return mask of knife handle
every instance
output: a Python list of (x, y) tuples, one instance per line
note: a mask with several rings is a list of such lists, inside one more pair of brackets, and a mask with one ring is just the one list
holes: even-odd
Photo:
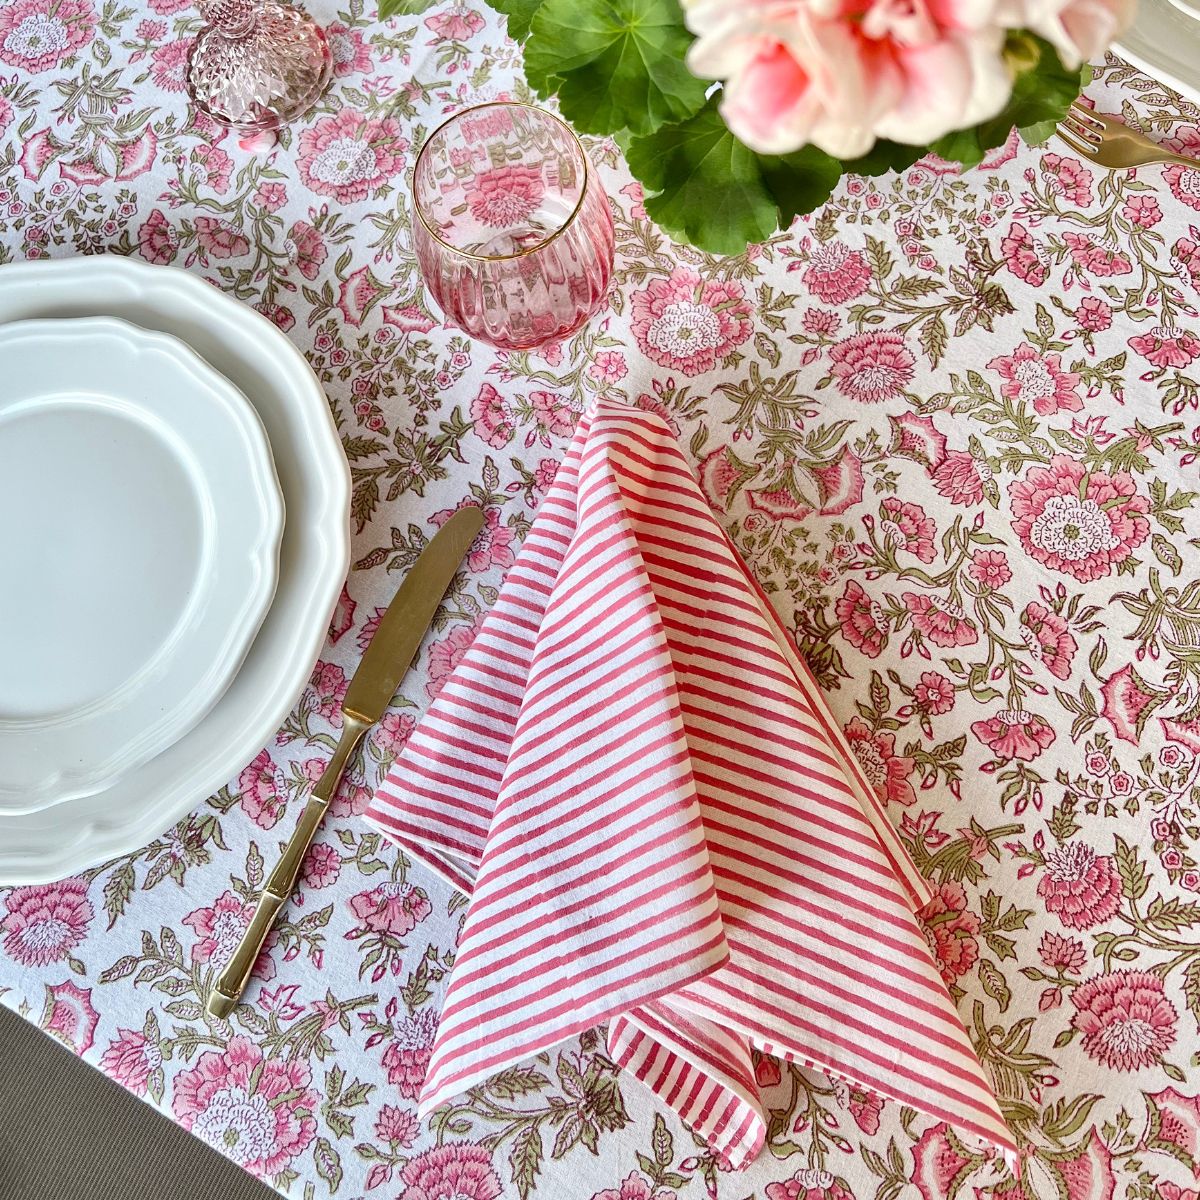
[(331, 760), (315, 785), (294, 832), (266, 883), (250, 923), (217, 981), (207, 1001), (207, 1010), (214, 1016), (227, 1019), (239, 1001), (257, 957), (280, 911), (295, 887), (306, 854), (340, 781), (350, 756), (371, 723), (351, 713), (344, 712), (342, 734)]

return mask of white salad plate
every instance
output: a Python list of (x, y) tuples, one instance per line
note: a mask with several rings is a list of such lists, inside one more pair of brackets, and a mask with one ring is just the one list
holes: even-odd
[(0, 326), (0, 558), (5, 579), (0, 601), (0, 814), (26, 814), (99, 791), (166, 748), (199, 722), (231, 683), (266, 613), (275, 589), (283, 506), (263, 425), (243, 395), (175, 338), (105, 317), (76, 320), (31, 320)]
[(300, 351), (269, 320), (192, 274), (111, 255), (0, 266), (0, 324), (28, 319), (109, 316), (176, 336), (242, 392), (260, 418), (269, 441), (285, 509), (276, 594), (238, 673), (223, 696), (189, 733), (100, 792), (35, 813), (0, 816), (0, 884), (47, 882), (143, 847), (228, 781), (271, 740), (303, 689), (326, 636), (329, 620), (349, 566), (349, 470), (324, 392)]
[(1150, 76), (1166, 84), (1197, 104), (1200, 100), (1200, 0), (1139, 0), (1135, 22), (1114, 44), (1113, 51)]

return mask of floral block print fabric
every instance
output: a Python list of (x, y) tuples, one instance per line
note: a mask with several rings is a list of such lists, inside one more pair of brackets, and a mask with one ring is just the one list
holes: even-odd
[[(271, 316), (299, 344), (324, 382), (354, 473), (354, 565), (311, 682), (279, 735), (221, 791), (137, 853), (51, 885), (0, 891), (1, 999), (283, 1193), (302, 1198), (438, 1200), (919, 1200), (1196, 1200), (1200, 1186), (1200, 469), (1200, 173), (1177, 167), (1104, 174), (1062, 152), (1009, 145), (965, 177), (935, 162), (873, 181), (848, 180), (829, 205), (784, 236), (725, 261), (673, 245), (651, 226), (612, 142), (588, 146), (613, 202), (619, 249), (610, 306), (566, 344), (502, 356), (442, 327), (426, 305), (410, 251), (405, 180), (422, 137), (448, 113), (478, 100), (524, 93), (518, 53), (484, 5), (456, 3), (382, 24), (361, 6), (314, 0), (338, 64), (331, 93), (268, 157), (252, 157), (186, 107), (181, 70), (197, 18), (183, 0), (8, 0), (0, 4), (0, 258), (117, 252), (190, 269)], [(731, 1172), (586, 1035), (481, 1083), (422, 1120), (415, 1109), (464, 909), (462, 897), (372, 833), (360, 818), (370, 796), (492, 604), (587, 401), (601, 393), (658, 412), (674, 429), (722, 523), (800, 644), (867, 775), (935, 894), (923, 930), (1023, 1152), (1022, 1178), (943, 1124), (766, 1056), (753, 1061), (768, 1116), (765, 1150), (744, 1172)], [(231, 1025), (206, 1019), (201, 1003), (339, 730), (339, 699), (386, 602), (443, 514), (467, 500), (484, 506), (488, 521), (394, 710), (371, 731)], [(1089, 88), (1091, 99), (1183, 152), (1200, 153), (1200, 110), (1112, 59)]]

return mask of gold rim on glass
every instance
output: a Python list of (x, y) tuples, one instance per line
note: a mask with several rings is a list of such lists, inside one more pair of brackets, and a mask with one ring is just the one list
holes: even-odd
[[(563, 119), (551, 111), (525, 102), (496, 100), (473, 105), (453, 114), (435, 128), (427, 137), (415, 161), (410, 187), (413, 208), (419, 220), (431, 237), (452, 254), (479, 261), (512, 261), (540, 251), (560, 236), (573, 224), (583, 204), (590, 181), (590, 160), (577, 135)], [(569, 215), (558, 229), (535, 245), (512, 254), (500, 255), (482, 255), (463, 250), (445, 241), (431, 226), (425, 215), (417, 193), (417, 183), (421, 162), (434, 139), (444, 129), (472, 112), (495, 107), (525, 108), (551, 119), (564, 129), (575, 146), (583, 163), (583, 176), (579, 199)]]

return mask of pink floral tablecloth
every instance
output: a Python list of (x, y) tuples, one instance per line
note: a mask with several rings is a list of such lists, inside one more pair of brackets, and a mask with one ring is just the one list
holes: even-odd
[[(313, 680), (277, 739), (219, 793), (140, 852), (53, 885), (0, 891), (0, 998), (284, 1193), (307, 1198), (635, 1200), (891, 1200), (940, 1197), (1195, 1200), (1200, 1179), (1200, 518), (1200, 173), (1173, 167), (1109, 176), (1051, 148), (1010, 147), (964, 178), (935, 164), (873, 182), (849, 181), (813, 219), (743, 256), (720, 261), (670, 244), (647, 220), (613, 143), (590, 147), (616, 207), (619, 253), (611, 307), (576, 338), (538, 353), (499, 355), (439, 326), (428, 314), (410, 251), (404, 184), (417, 144), (447, 111), (522, 88), (518, 53), (483, 4), (452, 4), (380, 25), (359, 1), (313, 6), (332, 34), (337, 80), (322, 105), (270, 157), (254, 158), (187, 109), (181, 71), (196, 18), (185, 0), (8, 0), (0, 4), (0, 261), (111, 251), (190, 268), (267, 313), (304, 349), (326, 387), (354, 473), (354, 565)], [(414, 1110), (464, 901), (367, 830), (357, 815), (493, 599), (586, 400), (603, 390), (660, 412), (677, 428), (715, 508), (799, 641), (919, 865), (938, 886), (927, 934), (1027, 1158), (1022, 1184), (947, 1127), (767, 1058), (757, 1068), (772, 1105), (769, 1150), (744, 1174), (730, 1173), (608, 1061), (595, 1034), (505, 1073), (421, 1123)], [(374, 731), (307, 865), (252, 996), (231, 1027), (205, 1019), (201, 1001), (337, 732), (339, 700), (378, 614), (441, 512), (473, 496), (489, 522), (397, 709)], [(1112, 59), (1089, 90), (1098, 107), (1139, 122), (1177, 149), (1200, 154), (1200, 110)]]

